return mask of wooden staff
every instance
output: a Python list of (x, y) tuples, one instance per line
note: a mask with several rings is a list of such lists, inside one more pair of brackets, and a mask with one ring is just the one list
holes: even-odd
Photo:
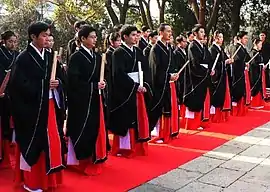
[(256, 57), (259, 53), (258, 51), (247, 63), (248, 64), (250, 64)]
[(4, 79), (1, 85), (0, 90), (0, 98), (4, 93), (6, 88), (10, 77), (11, 71), (12, 70), (6, 70), (6, 74)]
[(139, 75), (138, 73), (139, 79), (139, 84), (142, 88), (143, 86), (143, 73), (141, 65), (141, 61), (138, 61), (138, 69)]
[(211, 70), (214, 71), (215, 68), (217, 64), (219, 56), (220, 56), (220, 53), (218, 53), (214, 62), (213, 66)]
[[(102, 55), (101, 67), (100, 70), (100, 82), (103, 82), (104, 80), (104, 75), (105, 67), (106, 59), (106, 55), (104, 52)], [(101, 94), (101, 90), (99, 88), (99, 94)]]
[(59, 48), (59, 52), (58, 56), (62, 56), (63, 51), (63, 47), (61, 47)]
[(236, 50), (231, 58), (231, 59), (235, 59), (234, 58), (238, 52), (241, 48), (241, 45), (240, 45), (237, 50)]
[(184, 69), (190, 62), (189, 60), (188, 60), (177, 73), (177, 75), (181, 75), (180, 74)]
[(58, 52), (56, 51), (54, 51), (53, 63), (52, 68), (51, 76), (51, 80), (55, 80), (56, 72), (57, 64), (57, 60)]

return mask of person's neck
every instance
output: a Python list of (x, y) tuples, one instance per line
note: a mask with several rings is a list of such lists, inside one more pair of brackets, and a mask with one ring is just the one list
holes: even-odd
[(87, 45), (83, 44), (84, 47), (90, 50), (93, 50), (93, 47), (85, 46)]
[(256, 47), (252, 48), (257, 51), (258, 51), (260, 50)]
[(31, 43), (34, 45), (41, 53), (43, 49), (43, 47), (40, 47), (34, 42)]
[(202, 44), (204, 43), (200, 42), (204, 39), (200, 39), (195, 36), (195, 38), (194, 39)]
[(167, 45), (167, 40), (166, 40), (162, 37), (161, 36), (160, 40), (163, 44)]
[(126, 42), (124, 43), (130, 48), (134, 47), (133, 46), (133, 44)]

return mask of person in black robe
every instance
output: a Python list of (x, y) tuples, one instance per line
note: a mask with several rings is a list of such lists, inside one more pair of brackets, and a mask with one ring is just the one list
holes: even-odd
[(250, 107), (252, 108), (259, 109), (264, 107), (264, 100), (263, 100), (266, 95), (266, 89), (264, 91), (263, 88), (266, 88), (266, 83), (263, 79), (265, 76), (264, 61), (263, 56), (261, 51), (262, 47), (262, 42), (260, 39), (256, 38), (253, 43), (254, 45), (249, 56), (252, 57), (256, 55), (255, 59), (251, 62), (249, 69), (250, 82), (251, 92), (251, 96), (252, 98)]
[[(105, 75), (105, 79), (107, 83), (107, 85), (104, 92), (105, 92), (105, 96), (106, 114), (106, 125), (109, 126), (110, 119), (111, 101), (112, 90), (113, 78), (113, 70), (114, 68), (112, 66), (112, 55), (115, 49), (119, 47), (121, 44), (121, 38), (119, 32), (114, 32), (110, 34), (108, 38), (108, 44), (109, 46), (106, 51), (106, 58)], [(107, 143), (107, 148), (109, 152), (111, 149), (111, 147), (109, 141)]]
[(77, 43), (78, 39), (77, 34), (81, 27), (82, 26), (86, 24), (86, 22), (84, 21), (76, 21), (74, 24), (75, 33), (76, 33), (74, 37), (75, 38), (71, 38), (73, 39), (69, 40), (67, 47), (67, 67), (69, 64), (70, 56), (75, 52), (77, 47), (78, 47)]
[[(57, 58), (57, 66), (58, 72), (57, 70), (58, 79), (61, 85), (62, 86), (57, 87), (57, 92), (54, 91), (54, 94), (52, 94), (55, 104), (55, 109), (57, 121), (58, 126), (59, 130), (64, 130), (64, 122), (66, 119), (67, 102), (66, 95), (67, 94), (66, 91), (67, 79), (66, 70), (64, 66), (61, 61), (62, 61), (61, 56), (58, 55)], [(49, 36), (49, 39), (47, 43), (46, 49), (54, 56), (54, 52), (53, 48), (54, 44), (54, 37), (51, 33)]]
[[(261, 49), (263, 59), (263, 63), (266, 64), (270, 61), (270, 43), (265, 39), (267, 39), (267, 35), (268, 35), (266, 31), (262, 31), (259, 36), (259, 37), (262, 42), (262, 51)], [(267, 88), (270, 88), (270, 65), (267, 65), (269, 66), (265, 69), (266, 77), (266, 84)]]
[[(124, 25), (120, 32), (122, 41), (123, 41), (122, 45), (115, 50), (112, 56), (112, 64), (114, 67), (113, 74), (112, 97), (109, 129), (114, 135), (112, 150), (112, 155), (119, 155), (127, 157), (132, 157), (136, 155), (147, 155), (148, 152), (147, 147), (147, 142), (150, 138), (147, 108), (149, 102), (149, 98), (152, 93), (149, 80), (149, 69), (141, 50), (136, 46), (137, 32), (136, 26)], [(139, 74), (139, 64), (143, 72), (143, 80)]]
[(78, 36), (81, 43), (81, 48), (70, 57), (70, 65), (68, 69), (68, 109), (67, 132), (67, 136), (69, 137), (68, 146), (68, 150), (67, 164), (72, 165), (80, 171), (88, 175), (101, 174), (103, 162), (105, 162), (107, 158), (106, 143), (106, 128), (104, 124), (103, 104), (101, 98), (101, 91), (105, 88), (106, 84), (104, 80), (100, 81), (101, 61), (101, 55), (95, 52), (94, 50), (97, 40), (96, 30), (92, 27), (88, 25), (84, 25), (78, 33)]
[(191, 42), (188, 48), (188, 58), (190, 62), (187, 69), (185, 76), (185, 84), (183, 100), (186, 107), (186, 111), (185, 115), (186, 119), (186, 129), (195, 129), (202, 130), (206, 125), (202, 125), (201, 121), (205, 122), (209, 120), (210, 104), (210, 96), (209, 89), (211, 85), (210, 76), (213, 76), (216, 72), (211, 70), (212, 66), (212, 59), (207, 47), (200, 42), (205, 40), (205, 28), (201, 25), (197, 24), (193, 29), (193, 34), (195, 35), (195, 39)]
[(211, 96), (211, 113), (212, 117), (211, 121), (215, 123), (223, 122), (228, 120), (228, 113), (231, 109), (231, 99), (229, 85), (228, 76), (226, 68), (226, 65), (233, 63), (233, 59), (229, 59), (224, 50), (222, 47), (223, 41), (223, 35), (220, 31), (215, 31), (214, 34), (214, 38), (213, 36), (214, 41), (210, 49), (212, 60), (215, 61), (218, 55), (219, 53), (219, 55), (215, 69), (215, 74), (211, 79), (212, 83)]
[(56, 187), (62, 183), (62, 170), (64, 167), (64, 159), (63, 148), (64, 142), (63, 133), (58, 129), (56, 119), (54, 103), (51, 97), (51, 92), (58, 87), (61, 86), (59, 80), (54, 80), (54, 76), (51, 76), (53, 59), (51, 54), (45, 49), (50, 31), (48, 23), (38, 22), (30, 25), (28, 29), (29, 43), (27, 47), (17, 58), (13, 66), (9, 84), (9, 94), (11, 101), (11, 106), (15, 127), (17, 148), (16, 157), (16, 182), (20, 183), (24, 182), (24, 187), (27, 191), (38, 190), (45, 190)]
[(147, 46), (148, 44), (148, 37), (151, 32), (149, 28), (149, 27), (144, 26), (141, 28), (142, 34), (141, 32), (141, 36), (138, 47), (141, 49), (142, 52)]
[[(174, 50), (175, 62), (182, 68), (187, 61), (188, 60), (186, 50), (187, 44), (187, 40), (184, 36), (180, 35), (176, 38), (177, 46), (176, 44), (176, 49)], [(180, 106), (180, 115), (181, 119), (180, 123), (180, 127), (184, 127), (185, 108), (185, 106), (183, 103), (184, 84), (184, 76), (186, 68), (185, 67), (179, 76), (179, 78), (177, 82), (177, 93), (178, 103)]]
[[(0, 110), (1, 136), (0, 140), (1, 144), (0, 145), (1, 149), (0, 160), (1, 162), (0, 167), (10, 167), (10, 162), (9, 155), (10, 151), (9, 147), (10, 143), (12, 140), (14, 132), (12, 121), (10, 105), (10, 101), (8, 93), (8, 87), (7, 85), (4, 95), (0, 96)], [(10, 31), (5, 31), (1, 36), (3, 43), (0, 48), (0, 85), (2, 84), (8, 70), (11, 70), (13, 64), (14, 64), (15, 60), (19, 53), (16, 51), (17, 45), (17, 37), (14, 32)]]
[(247, 73), (248, 68), (247, 63), (250, 59), (250, 57), (245, 47), (247, 45), (248, 41), (248, 37), (247, 35), (248, 33), (244, 31), (240, 31), (237, 35), (239, 41), (236, 47), (236, 51), (239, 47), (241, 47), (234, 58), (234, 63), (232, 64), (233, 68), (232, 67), (233, 72), (231, 94), (232, 92), (232, 108), (233, 106), (232, 114), (238, 116), (243, 116), (245, 115), (247, 111), (247, 107), (250, 103), (251, 96), (250, 95), (250, 87), (248, 75), (248, 71)]
[(150, 112), (150, 126), (153, 131), (152, 134), (154, 136), (158, 136), (152, 141), (160, 143), (167, 143), (173, 138), (177, 136), (179, 132), (178, 119), (178, 111), (177, 98), (175, 84), (178, 78), (178, 74), (177, 73), (180, 68), (179, 64), (174, 62), (174, 58), (173, 51), (169, 43), (171, 38), (172, 32), (171, 26), (167, 24), (161, 24), (159, 28), (159, 39), (155, 45), (152, 48), (150, 52), (149, 61), (152, 75), (152, 84), (154, 92), (154, 96), (152, 100), (152, 104)]
[(187, 45), (186, 50), (188, 53), (188, 47), (190, 44), (194, 39), (194, 35), (192, 31), (188, 31), (190, 32), (187, 32), (187, 37), (186, 35), (187, 39)]
[(156, 44), (158, 37), (158, 32), (156, 31), (154, 31), (150, 33), (148, 37), (148, 42), (149, 42), (145, 49), (143, 50), (143, 54), (147, 59), (148, 60), (151, 48), (152, 48), (152, 46)]

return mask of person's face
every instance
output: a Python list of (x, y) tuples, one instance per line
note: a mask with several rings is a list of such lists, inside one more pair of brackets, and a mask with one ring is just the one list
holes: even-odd
[(261, 41), (256, 45), (258, 50), (260, 51), (262, 48), (262, 41)]
[(162, 39), (164, 39), (166, 41), (170, 41), (172, 34), (172, 30), (170, 26), (169, 25), (165, 26), (165, 27), (164, 31), (162, 31), (160, 32)]
[(121, 44), (121, 39), (119, 36), (119, 39), (118, 37), (116, 41), (111, 41), (111, 43), (112, 47), (116, 48), (120, 46)]
[(35, 35), (31, 35), (32, 40), (35, 45), (40, 48), (46, 48), (48, 44), (49, 34), (50, 36), (50, 31), (49, 29), (46, 31), (44, 31), (39, 34), (37, 38)]
[(146, 40), (151, 32), (151, 30), (149, 29), (146, 31), (145, 31), (143, 35), (145, 39), (146, 37)]
[(240, 41), (245, 47), (247, 45), (248, 41), (248, 36), (246, 35), (244, 36), (240, 39)]
[(49, 36), (48, 39), (48, 48), (52, 49), (54, 44), (54, 40), (53, 36)]
[(223, 34), (221, 33), (219, 33), (217, 37), (216, 42), (218, 45), (222, 45), (224, 40), (223, 38)]
[(197, 33), (195, 33), (195, 34), (198, 40), (200, 40), (204, 41), (205, 39), (205, 30), (202, 28), (201, 27)]
[(182, 39), (184, 40), (180, 42), (180, 47), (184, 49), (187, 47), (187, 39), (185, 38)]
[(90, 49), (94, 48), (96, 44), (97, 40), (97, 36), (95, 31), (93, 31), (90, 33), (89, 34), (87, 38), (83, 37), (81, 39), (84, 46)]
[(188, 39), (190, 42), (194, 40), (194, 35), (192, 33), (188, 38)]
[(11, 36), (9, 39), (4, 41), (5, 45), (5, 46), (8, 50), (12, 50), (12, 51), (16, 49), (17, 47), (17, 37), (15, 36)]
[(264, 42), (266, 38), (266, 34), (265, 33), (261, 33), (259, 36), (260, 40), (263, 42)]
[(155, 35), (157, 36), (151, 37), (149, 39), (151, 43), (151, 44), (155, 44), (157, 42), (158, 36), (159, 35)]
[(137, 31), (136, 38), (136, 43), (138, 43), (141, 39), (141, 33), (138, 33)]
[(128, 35), (124, 35), (124, 37), (126, 44), (130, 45), (134, 45), (137, 44), (138, 40), (138, 35), (137, 31), (133, 31), (129, 34), (131, 35), (126, 36)]

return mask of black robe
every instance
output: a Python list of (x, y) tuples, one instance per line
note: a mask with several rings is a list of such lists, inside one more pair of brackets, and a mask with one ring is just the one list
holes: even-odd
[(133, 51), (132, 51), (124, 45), (122, 45), (114, 51), (112, 58), (113, 63), (112, 63), (115, 68), (113, 76), (112, 96), (112, 102), (110, 118), (110, 122), (109, 129), (115, 134), (121, 136), (125, 136), (130, 128), (135, 128), (137, 131), (137, 111), (136, 96), (139, 83), (135, 83), (127, 73), (138, 72), (138, 61), (141, 61), (142, 71), (143, 69), (144, 86), (148, 91), (144, 94), (146, 106), (150, 105), (149, 104), (149, 97), (151, 97), (152, 91), (150, 87), (149, 78), (149, 68), (146, 62), (141, 50), (133, 45)]
[(68, 111), (67, 130), (67, 134), (71, 139), (77, 159), (80, 160), (86, 159), (92, 157), (94, 163), (96, 160), (96, 155), (95, 153), (97, 137), (98, 137), (100, 122), (99, 124), (100, 116), (100, 99), (98, 85), (100, 78), (101, 59), (101, 55), (94, 52), (92, 57), (85, 49), (81, 47), (78, 51), (73, 54), (70, 59), (70, 64), (68, 70), (68, 95), (67, 93), (68, 101)]
[[(49, 158), (50, 149), (47, 130), (48, 124), (49, 95), (50, 85), (50, 80), (53, 58), (52, 54), (45, 50), (44, 57), (44, 61), (32, 46), (28, 45), (27, 49), (22, 52), (17, 58), (12, 68), (12, 72), (9, 87), (9, 93), (11, 101), (11, 108), (15, 126), (16, 140), (20, 148), (22, 155), (29, 166), (32, 166), (37, 163), (41, 152), (45, 152), (46, 158), (46, 169), (51, 173), (63, 168), (65, 166), (60, 166), (54, 169), (50, 167), (50, 156)], [(62, 157), (64, 160), (65, 144), (62, 130), (58, 128), (59, 135), (61, 143)], [(57, 78), (60, 69), (58, 65), (56, 73)]]
[[(250, 65), (249, 72), (250, 81), (251, 91), (251, 96), (253, 97), (257, 95), (260, 91), (262, 94), (262, 73), (264, 61), (263, 62), (263, 57), (261, 52), (259, 52), (259, 53), (251, 63)], [(250, 54), (250, 57), (253, 57), (258, 51), (254, 49), (253, 48)]]
[[(268, 42), (264, 42), (262, 48), (261, 52), (262, 52), (263, 59), (263, 63), (266, 64), (267, 64), (270, 58), (270, 43)], [(270, 88), (270, 71), (269, 66), (268, 66), (265, 71), (266, 73), (266, 87), (269, 88)]]
[(232, 64), (233, 68), (232, 87), (231, 94), (232, 92), (232, 100), (233, 102), (237, 102), (243, 97), (246, 95), (245, 84), (244, 69), (245, 71), (246, 64), (250, 59), (250, 57), (246, 49), (240, 44), (238, 44), (236, 48), (236, 51), (240, 45), (241, 46), (240, 50), (239, 50), (234, 58), (234, 63)]
[(139, 45), (138, 46), (141, 50), (142, 51), (147, 47), (148, 43), (144, 38), (141, 38), (139, 42)]
[(212, 78), (211, 76), (212, 83), (211, 96), (211, 105), (212, 105), (217, 108), (222, 108), (224, 103), (226, 90), (227, 82), (226, 83), (227, 75), (225, 63), (225, 59), (226, 61), (228, 58), (224, 51), (224, 50), (221, 46), (219, 50), (219, 48), (217, 45), (213, 44), (210, 49), (211, 55), (212, 55), (212, 59), (214, 62), (217, 56), (219, 52), (219, 55), (220, 53), (215, 69), (215, 74)]
[(67, 63), (67, 67), (69, 65), (69, 61), (71, 56), (76, 50), (77, 47), (76, 42), (76, 37), (75, 37), (69, 41), (67, 47), (67, 57), (66, 59)]
[(147, 59), (148, 60), (150, 53), (150, 49), (151, 51), (152, 45), (150, 44), (148, 44), (143, 51), (143, 54)]
[[(187, 67), (186, 73), (185, 76), (185, 81), (184, 86), (185, 84), (183, 100), (184, 98), (184, 103), (188, 108), (191, 111), (196, 112), (200, 112), (204, 107), (204, 102), (206, 97), (207, 89), (208, 88), (210, 88), (211, 84), (209, 73), (210, 73), (212, 66), (212, 60), (211, 55), (205, 45), (203, 47), (195, 40), (193, 40), (190, 44), (188, 50), (188, 58), (190, 62)], [(208, 65), (208, 68), (203, 67), (201, 64), (205, 64)]]
[[(0, 110), (2, 138), (9, 140), (13, 139), (12, 138), (12, 130), (10, 126), (11, 109), (10, 108), (10, 101), (8, 93), (8, 87), (7, 85), (5, 92), (5, 96), (2, 98), (0, 98)], [(9, 51), (5, 46), (1, 46), (0, 49), (0, 85), (1, 85), (7, 73), (6, 72), (11, 69), (13, 64), (14, 64), (15, 60), (19, 53), (16, 51)]]
[[(185, 53), (180, 49), (182, 48), (176, 47), (175, 51), (174, 49), (175, 62), (178, 66), (179, 70), (182, 68), (187, 61), (187, 57), (186, 53)], [(185, 69), (184, 69), (179, 76), (179, 78), (177, 82), (177, 93), (179, 104), (183, 104), (183, 100), (184, 86), (184, 79)]]
[(154, 95), (152, 102), (149, 119), (150, 121), (150, 125), (153, 130), (159, 118), (161, 117), (162, 113), (165, 115), (170, 116), (171, 108), (171, 97), (169, 81), (170, 81), (170, 73), (176, 73), (180, 67), (175, 66), (173, 51), (170, 46), (165, 46), (161, 41), (157, 41), (157, 42), (152, 48), (150, 52), (149, 61), (150, 66), (152, 75), (152, 83)]

